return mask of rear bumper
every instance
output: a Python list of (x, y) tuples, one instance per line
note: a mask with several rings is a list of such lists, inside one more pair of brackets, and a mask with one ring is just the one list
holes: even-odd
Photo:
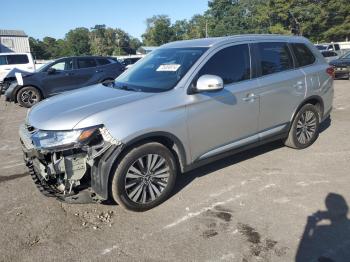
[(350, 73), (350, 67), (343, 67), (339, 68), (335, 67), (335, 78), (348, 78)]

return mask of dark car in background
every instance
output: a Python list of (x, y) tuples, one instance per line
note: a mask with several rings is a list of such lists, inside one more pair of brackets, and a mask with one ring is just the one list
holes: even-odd
[(25, 107), (30, 107), (45, 98), (64, 92), (99, 83), (111, 82), (125, 70), (124, 66), (116, 60), (109, 57), (89, 56), (82, 57), (67, 57), (58, 59), (44, 66), (34, 73), (22, 74), (16, 77), (14, 81), (4, 86), (2, 91), (5, 95), (7, 101), (17, 102)]
[(348, 52), (342, 56), (338, 59), (331, 61), (329, 64), (333, 66), (335, 71), (335, 78), (343, 78), (350, 79), (350, 52)]

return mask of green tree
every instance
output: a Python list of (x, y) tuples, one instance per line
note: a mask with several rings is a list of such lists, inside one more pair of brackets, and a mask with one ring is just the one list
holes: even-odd
[(89, 55), (90, 53), (90, 40), (89, 33), (90, 35), (89, 29), (82, 27), (78, 28), (76, 28), (72, 30), (71, 30), (66, 34), (65, 39), (69, 53), (69, 54), (78, 56), (81, 55)]
[(166, 43), (171, 41), (174, 37), (174, 32), (171, 26), (171, 21), (169, 17), (165, 15), (157, 15), (147, 19), (146, 21), (147, 27), (146, 31), (142, 36), (143, 41), (145, 45), (154, 46), (158, 46)]

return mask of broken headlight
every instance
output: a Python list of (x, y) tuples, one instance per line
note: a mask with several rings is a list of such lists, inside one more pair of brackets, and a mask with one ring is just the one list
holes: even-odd
[(73, 148), (78, 146), (89, 140), (94, 133), (99, 127), (92, 127), (88, 128), (74, 130), (64, 131), (49, 131), (39, 130), (34, 133), (31, 138), (35, 147), (42, 149), (67, 148)]

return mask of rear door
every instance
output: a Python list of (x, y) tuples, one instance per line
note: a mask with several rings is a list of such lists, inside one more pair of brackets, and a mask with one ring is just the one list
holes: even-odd
[(254, 54), (259, 72), (259, 89), (258, 94), (260, 97), (260, 109), (259, 126), (260, 138), (265, 138), (284, 131), (288, 125), (296, 108), (305, 97), (306, 89), (304, 73), (300, 70), (295, 68), (293, 57), (288, 44), (285, 42), (262, 42), (254, 44)]
[(80, 57), (76, 59), (77, 70), (78, 69), (76, 76), (76, 81), (77, 83), (76, 88), (78, 88), (95, 84), (99, 82), (103, 73), (103, 68), (101, 67), (97, 67), (97, 63), (94, 57)]

